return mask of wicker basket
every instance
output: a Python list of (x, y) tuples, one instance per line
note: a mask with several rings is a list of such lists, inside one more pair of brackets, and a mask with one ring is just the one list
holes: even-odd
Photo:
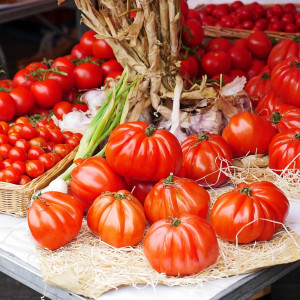
[(34, 179), (28, 183), (24, 185), (17, 185), (9, 183), (0, 182), (0, 213), (11, 215), (17, 217), (26, 217), (27, 212), (30, 206), (32, 196), (35, 191), (41, 189), (45, 187), (53, 180), (70, 166), (76, 153), (77, 149), (76, 148), (64, 158), (53, 167), (42, 175)]
[[(245, 39), (246, 38), (254, 32), (253, 30), (239, 29), (227, 28), (212, 26), (203, 26), (204, 32), (206, 37), (210, 37), (217, 38), (221, 37), (234, 38), (241, 38)], [(292, 39), (296, 37), (296, 36), (300, 36), (300, 32), (298, 33), (289, 33), (273, 31), (264, 31), (268, 36), (277, 40), (280, 40), (288, 38)], [(206, 5), (202, 5), (195, 6), (195, 10), (199, 10), (204, 9)], [(295, 4), (295, 5), (298, 11), (300, 11), (300, 4)], [(264, 4), (265, 7), (273, 6), (275, 4)]]

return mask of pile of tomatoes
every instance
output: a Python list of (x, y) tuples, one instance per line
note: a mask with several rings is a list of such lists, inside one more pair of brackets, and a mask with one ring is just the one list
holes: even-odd
[(227, 28), (243, 29), (259, 31), (275, 31), (293, 33), (299, 32), (300, 28), (300, 12), (297, 12), (296, 7), (293, 3), (287, 3), (283, 5), (277, 4), (270, 6), (263, 6), (257, 2), (253, 2), (249, 4), (245, 4), (241, 1), (236, 1), (230, 4), (221, 4), (217, 5), (213, 4), (208, 4), (205, 8), (198, 11), (198, 12), (201, 17), (203, 26), (215, 26)]
[(10, 126), (6, 121), (0, 121), (0, 181), (21, 185), (24, 185), (53, 167), (55, 165), (75, 148), (80, 142), (82, 135), (79, 133), (74, 133), (67, 131), (62, 132), (53, 122), (43, 118), (33, 125), (30, 119), (24, 116), (19, 118)]

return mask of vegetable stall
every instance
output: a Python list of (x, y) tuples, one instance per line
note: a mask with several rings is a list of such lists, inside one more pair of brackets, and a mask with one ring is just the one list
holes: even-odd
[[(300, 257), (299, 235), (286, 225), (291, 209), (300, 200), (300, 116), (299, 85), (300, 45), (299, 39), (300, 13), (293, 3), (264, 6), (255, 2), (244, 4), (239, 0), (229, 4), (208, 4), (191, 8), (185, 0), (129, 1), (106, 0), (95, 4), (87, 0), (75, 0), (76, 7), (82, 12), (82, 20), (90, 28), (67, 56), (59, 57), (52, 62), (34, 62), (17, 72), (13, 78), (0, 81), (1, 108), (4, 112), (0, 117), (0, 154), (3, 159), (0, 173), (1, 213), (18, 217), (27, 217), (28, 231), (36, 249), (44, 282), (89, 298), (96, 298), (123, 285), (199, 286), (210, 280), (245, 274), (272, 266), (298, 261)], [(224, 27), (231, 35), (220, 37)], [(261, 19), (269, 20), (270, 26), (264, 25)]]

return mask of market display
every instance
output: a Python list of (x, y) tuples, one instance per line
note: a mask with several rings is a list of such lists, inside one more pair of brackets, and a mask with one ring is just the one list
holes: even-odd
[[(284, 226), (289, 210), (290, 197), (299, 202), (300, 157), (299, 39), (300, 23), (296, 5), (291, 3), (266, 7), (257, 3), (245, 5), (241, 2), (190, 9), (186, 1), (121, 1), (106, 0), (98, 10), (87, 0), (75, 0), (78, 9), (82, 11), (84, 23), (90, 27), (68, 55), (56, 58), (53, 62), (34, 62), (17, 72), (13, 78), (0, 81), (0, 192), (10, 192), (18, 185), (28, 192), (22, 212), (27, 214), (29, 228), (42, 258), (42, 273), (47, 282), (89, 297), (96, 297), (118, 285), (154, 282), (173, 285), (195, 284), (205, 280), (249, 272), (274, 264), (300, 260), (299, 237)], [(87, 265), (78, 267), (73, 287), (68, 287), (50, 264), (62, 265), (73, 254), (83, 258)], [(244, 38), (213, 37), (206, 34), (205, 26), (255, 30)], [(117, 261), (122, 264), (114, 282), (106, 281), (96, 289), (86, 275), (90, 272), (109, 279)], [(274, 43), (267, 30), (295, 33), (294, 39), (284, 38)], [(284, 257), (274, 249), (281, 242), (291, 255)], [(98, 256), (89, 260), (84, 254), (98, 252), (105, 258), (105, 267)], [(246, 258), (256, 254), (258, 259), (247, 264)], [(131, 267), (137, 268), (134, 275), (125, 274)], [(141, 263), (137, 266), (132, 266), (132, 257)], [(0, 201), (5, 202), (13, 201), (12, 195)], [(3, 213), (20, 214), (4, 208)], [(65, 270), (65, 277), (75, 270)], [(94, 262), (100, 269), (91, 270)], [(268, 261), (267, 255), (277, 259)]]

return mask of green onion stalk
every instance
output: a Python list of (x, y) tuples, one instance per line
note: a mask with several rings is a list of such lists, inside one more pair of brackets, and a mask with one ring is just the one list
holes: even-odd
[[(137, 84), (140, 78), (137, 79), (129, 85), (127, 84), (128, 78), (128, 69), (126, 66), (118, 82), (109, 92), (107, 96), (107, 99), (98, 111), (89, 125), (81, 140), (76, 154), (74, 160), (81, 158), (82, 159), (86, 159), (92, 156), (103, 156), (105, 152), (106, 144), (98, 153), (94, 154), (95, 151), (100, 144), (112, 131), (116, 127), (120, 124), (125, 122), (126, 116), (128, 112), (129, 104), (129, 92), (132, 87)], [(69, 181), (72, 170), (76, 167), (76, 164), (72, 164), (64, 173), (59, 176), (64, 180)]]

